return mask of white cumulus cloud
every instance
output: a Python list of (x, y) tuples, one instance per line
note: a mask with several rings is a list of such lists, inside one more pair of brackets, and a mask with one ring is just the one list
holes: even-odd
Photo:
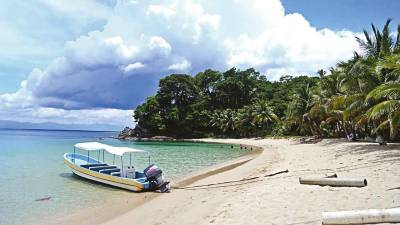
[[(108, 15), (106, 24), (102, 29), (93, 31), (74, 40), (69, 41), (65, 46), (65, 54), (53, 60), (47, 67), (33, 70), (18, 92), (0, 95), (0, 107), (10, 113), (14, 112), (32, 119), (39, 118), (59, 119), (65, 121), (69, 118), (80, 120), (79, 115), (87, 121), (89, 116), (102, 120), (102, 113), (119, 119), (123, 116), (128, 116), (127, 112), (143, 101), (147, 96), (155, 93), (159, 78), (174, 72), (183, 72), (194, 74), (208, 68), (224, 70), (234, 66), (242, 69), (253, 67), (270, 78), (276, 80), (282, 75), (314, 74), (318, 69), (330, 67), (338, 61), (351, 57), (353, 51), (359, 49), (351, 31), (335, 31), (327, 29), (319, 30), (315, 28), (300, 14), (285, 14), (284, 8), (280, 0), (225, 0), (213, 1), (197, 0), (137, 1), (119, 0), (110, 15), (106, 10), (102, 16)], [(28, 116), (22, 112), (36, 112)], [(78, 11), (73, 7), (67, 10)]]
[(145, 67), (145, 65), (139, 62), (135, 62), (137, 63), (133, 63), (126, 66), (123, 66), (122, 69), (125, 73), (129, 73), (131, 71), (139, 69)]
[(169, 70), (183, 71), (187, 71), (189, 70), (191, 65), (190, 62), (189, 62), (185, 59), (184, 58), (181, 62), (173, 64), (168, 67)]
[(161, 15), (167, 18), (175, 14), (175, 10), (167, 6), (157, 5), (149, 5), (147, 13), (150, 14)]

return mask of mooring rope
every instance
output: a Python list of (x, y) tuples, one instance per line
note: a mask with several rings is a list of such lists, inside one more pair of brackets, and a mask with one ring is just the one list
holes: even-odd
[[(348, 171), (366, 168), (382, 166), (378, 164), (380, 162), (375, 162), (372, 166), (371, 163), (362, 163), (354, 165), (343, 166), (330, 168), (312, 169), (295, 170), (291, 171), (292, 174), (287, 176), (281, 177), (271, 177), (273, 176), (284, 173), (288, 173), (290, 171), (286, 170), (280, 171), (275, 173), (269, 174), (262, 176), (257, 176), (235, 180), (222, 182), (205, 184), (201, 185), (197, 185), (184, 187), (173, 186), (172, 189), (184, 189), (188, 190), (205, 189), (204, 187), (208, 187), (215, 186), (215, 188), (220, 187), (228, 187), (220, 185), (235, 183), (239, 183), (236, 185), (248, 184), (243, 182), (252, 181), (257, 182), (256, 180), (260, 181), (264, 178), (270, 177), (269, 179), (282, 179), (300, 176), (314, 174), (317, 172), (322, 173), (320, 172), (341, 171)], [(233, 185), (227, 185), (230, 186), (235, 186)], [(250, 183), (254, 182), (247, 182)]]
[[(286, 170), (282, 170), (284, 171), (274, 172), (276, 173), (269, 174), (262, 176), (256, 176), (248, 178), (244, 178), (239, 180), (235, 180), (222, 182), (205, 184), (201, 185), (197, 185), (184, 187), (171, 187), (174, 189), (191, 189), (195, 188), (204, 187), (214, 186), (226, 184), (236, 183), (250, 181), (265, 177), (269, 177), (284, 173), (288, 173), (290, 171)], [(217, 187), (222, 187), (220, 186), (219, 186)]]

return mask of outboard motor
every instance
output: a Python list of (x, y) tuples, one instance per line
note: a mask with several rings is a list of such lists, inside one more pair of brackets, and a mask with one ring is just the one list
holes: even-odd
[(153, 164), (149, 166), (144, 170), (145, 177), (146, 176), (150, 184), (150, 190), (154, 190), (152, 191), (159, 190), (163, 193), (165, 192), (169, 192), (170, 191), (169, 182), (165, 181), (163, 176), (162, 174), (162, 170), (157, 167), (157, 166)]

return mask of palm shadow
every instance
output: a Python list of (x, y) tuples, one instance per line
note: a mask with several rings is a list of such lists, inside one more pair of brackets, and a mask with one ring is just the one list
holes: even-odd
[(373, 154), (376, 159), (375, 162), (394, 162), (400, 160), (400, 143), (390, 143), (387, 145), (379, 145), (378, 143), (364, 142), (358, 141), (360, 142), (349, 142), (345, 139), (335, 139), (329, 140), (324, 140), (320, 145), (328, 147), (333, 147), (341, 143), (350, 143), (343, 148), (339, 148), (335, 149), (336, 154), (335, 157), (337, 158), (344, 155), (348, 154), (355, 155), (369, 155)]

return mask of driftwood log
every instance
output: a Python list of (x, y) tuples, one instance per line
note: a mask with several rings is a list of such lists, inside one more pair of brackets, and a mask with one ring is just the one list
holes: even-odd
[(362, 187), (367, 186), (367, 181), (366, 179), (362, 179), (342, 178), (299, 178), (300, 185), (301, 184), (313, 185), (328, 186), (347, 187)]
[(374, 209), (364, 210), (346, 211), (330, 212), (326, 212), (322, 213), (322, 224), (327, 225), (331, 225), (354, 224), (360, 224), (383, 223), (396, 223), (400, 222), (400, 208), (394, 208), (390, 209)]
[(300, 138), (300, 143), (303, 144), (314, 144), (319, 142), (323, 139), (320, 136), (316, 135), (317, 136), (308, 137), (304, 137)]

